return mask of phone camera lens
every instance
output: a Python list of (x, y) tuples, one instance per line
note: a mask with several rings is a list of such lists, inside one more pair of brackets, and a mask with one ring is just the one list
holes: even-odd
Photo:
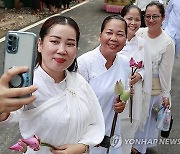
[(14, 40), (16, 41), (17, 38), (14, 36), (13, 39)]
[(8, 51), (12, 51), (12, 47), (10, 46), (8, 46)]
[(12, 41), (8, 41), (8, 45), (12, 46), (10, 45), (12, 45)]
[(11, 34), (9, 37), (9, 40), (12, 40), (13, 36)]

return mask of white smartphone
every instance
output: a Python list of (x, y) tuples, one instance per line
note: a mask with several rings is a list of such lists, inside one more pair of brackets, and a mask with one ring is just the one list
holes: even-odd
[(36, 53), (37, 47), (37, 35), (31, 32), (26, 32), (12, 31), (8, 31), (6, 35), (5, 44), (4, 63), (4, 72), (13, 67), (20, 66), (28, 66), (29, 69), (28, 72), (25, 72), (14, 77), (13, 78), (10, 82), (9, 85), (11, 88), (21, 87), (25, 87), (29, 86), (33, 84), (33, 75), (35, 64)]

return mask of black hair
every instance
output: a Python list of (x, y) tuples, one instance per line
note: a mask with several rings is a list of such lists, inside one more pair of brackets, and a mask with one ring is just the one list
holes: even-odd
[(151, 2), (146, 6), (145, 13), (146, 13), (147, 8), (151, 6), (155, 6), (153, 5), (157, 6), (157, 7), (159, 10), (162, 17), (165, 17), (165, 9), (163, 4), (157, 1), (153, 1)]
[(140, 15), (141, 18), (141, 9), (137, 6), (133, 4), (129, 4), (129, 5), (124, 6), (122, 10), (121, 11), (121, 16), (123, 17), (129, 12), (131, 8), (136, 8), (138, 11)]

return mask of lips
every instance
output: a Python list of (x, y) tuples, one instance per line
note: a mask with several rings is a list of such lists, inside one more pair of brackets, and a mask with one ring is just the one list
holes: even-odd
[(114, 49), (118, 46), (115, 44), (109, 44), (109, 47), (112, 49)]
[(64, 63), (66, 60), (63, 58), (54, 58), (54, 60), (58, 63)]

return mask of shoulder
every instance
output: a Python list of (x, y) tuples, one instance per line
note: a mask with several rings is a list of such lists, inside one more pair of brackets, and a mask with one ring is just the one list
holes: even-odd
[(164, 41), (163, 40), (164, 44), (169, 45), (170, 44), (174, 44), (174, 42), (172, 38), (163, 30), (162, 35), (162, 37)]
[(83, 54), (77, 58), (78, 63), (85, 62), (87, 63), (93, 61), (96, 56), (98, 51), (98, 47), (96, 47), (96, 48)]
[(84, 85), (88, 84), (88, 83), (84, 78), (82, 75), (77, 72), (71, 72), (67, 71), (68, 77), (69, 80), (71, 84), (77, 86), (75, 87), (80, 87)]
[(137, 36), (143, 37), (148, 34), (147, 33), (148, 28), (146, 27), (144, 28), (139, 28), (139, 29), (136, 33)]

